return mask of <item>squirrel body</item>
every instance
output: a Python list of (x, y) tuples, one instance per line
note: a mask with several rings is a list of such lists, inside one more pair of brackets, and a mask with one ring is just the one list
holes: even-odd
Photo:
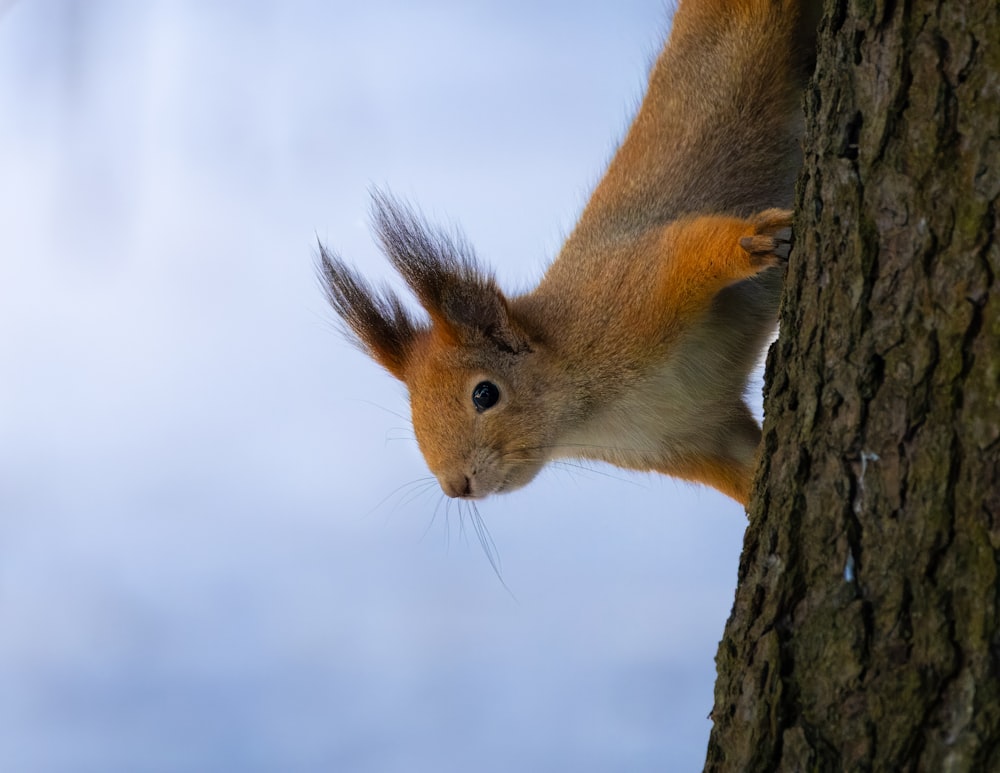
[(395, 295), (375, 291), (342, 261), (321, 247), (321, 274), (329, 300), (361, 347), (408, 387), (415, 434), (425, 459), (448, 496), (477, 498), (522, 487), (550, 460), (569, 457), (601, 460), (624, 468), (653, 471), (708, 484), (745, 504), (749, 493), (761, 431), (743, 399), (748, 376), (775, 327), (783, 264), (788, 255), (794, 182), (801, 162), (801, 91), (808, 76), (816, 11), (808, 0), (682, 0), (637, 116), (561, 251), (533, 292), (508, 298), (476, 261), (464, 239), (429, 229), (406, 208), (376, 192), (373, 217), (384, 250), (431, 319), (429, 323), (414, 319)]

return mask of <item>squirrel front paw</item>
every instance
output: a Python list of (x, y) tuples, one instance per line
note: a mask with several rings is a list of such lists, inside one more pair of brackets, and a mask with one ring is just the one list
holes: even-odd
[(774, 208), (761, 211), (750, 218), (748, 222), (751, 229), (750, 233), (740, 239), (740, 245), (749, 254), (753, 263), (761, 267), (786, 266), (792, 245), (792, 211)]

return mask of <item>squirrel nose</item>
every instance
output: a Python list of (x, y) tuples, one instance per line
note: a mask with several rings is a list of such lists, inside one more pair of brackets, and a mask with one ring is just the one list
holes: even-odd
[(441, 487), (446, 495), (453, 498), (468, 498), (472, 496), (471, 487), (471, 480), (464, 473), (440, 479)]

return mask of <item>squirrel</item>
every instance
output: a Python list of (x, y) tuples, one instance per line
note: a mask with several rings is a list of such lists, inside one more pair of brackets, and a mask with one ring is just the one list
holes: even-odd
[(377, 290), (320, 243), (319, 273), (327, 298), (356, 343), (409, 389), (414, 432), (426, 462), (447, 496), (474, 499), (523, 487), (552, 459), (582, 458), (707, 484), (746, 505), (762, 431), (743, 399), (749, 375), (776, 326), (783, 270), (790, 250), (794, 185), (801, 162), (802, 93), (811, 69), (816, 10), (810, 0), (680, 0), (666, 44), (656, 61), (639, 111), (566, 242), (534, 290), (517, 296), (505, 295), (462, 237), (428, 227), (413, 211), (380, 192), (373, 193), (373, 217), (382, 248), (430, 319), (416, 319), (394, 293)]

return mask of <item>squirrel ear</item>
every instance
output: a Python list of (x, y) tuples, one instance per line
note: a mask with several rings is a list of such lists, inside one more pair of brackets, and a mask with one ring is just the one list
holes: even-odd
[(414, 342), (420, 331), (396, 296), (388, 290), (377, 292), (337, 257), (320, 245), (319, 277), (328, 300), (343, 322), (349, 337), (362, 349), (397, 378), (403, 380)]
[(487, 339), (500, 349), (509, 353), (522, 353), (531, 349), (529, 338), (517, 323), (513, 320), (507, 300), (491, 278), (478, 278), (473, 281), (456, 282), (446, 287), (442, 301), (443, 323), (450, 327), (466, 342), (478, 337)]
[(492, 341), (503, 350), (515, 353), (530, 349), (528, 338), (513, 321), (506, 298), (497, 286), (493, 277), (479, 266), (469, 245), (460, 234), (451, 235), (428, 228), (411, 210), (376, 190), (373, 194), (373, 215), (377, 233), (386, 254), (431, 317), (433, 322), (458, 341), (469, 343), (480, 337)]

